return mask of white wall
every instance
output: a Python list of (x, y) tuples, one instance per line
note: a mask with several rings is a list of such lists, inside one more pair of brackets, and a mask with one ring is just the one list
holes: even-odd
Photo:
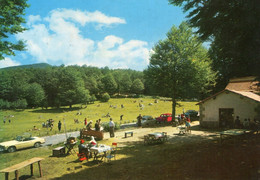
[(255, 110), (256, 106), (260, 103), (253, 100), (234, 93), (232, 92), (226, 92), (226, 91), (222, 93), (218, 95), (217, 95), (215, 99), (212, 98), (208, 100), (201, 104), (200, 105), (201, 121), (214, 122), (218, 122), (219, 120), (219, 108), (233, 108), (234, 110), (234, 120), (236, 116), (239, 116), (241, 123), (246, 118), (250, 118), (252, 121), (256, 116), (257, 114)]

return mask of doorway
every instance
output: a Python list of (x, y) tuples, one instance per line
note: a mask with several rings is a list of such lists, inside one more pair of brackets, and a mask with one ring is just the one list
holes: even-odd
[(233, 127), (234, 117), (234, 109), (232, 108), (220, 108), (219, 111), (219, 127), (223, 128), (226, 127), (232, 128)]

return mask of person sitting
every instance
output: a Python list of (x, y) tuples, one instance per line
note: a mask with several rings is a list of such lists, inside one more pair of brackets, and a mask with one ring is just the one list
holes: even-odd
[(80, 141), (80, 142), (79, 146), (78, 144), (79, 154), (84, 153), (86, 154), (87, 148), (86, 144), (85, 146), (84, 143), (85, 142), (82, 138)]
[(91, 130), (92, 126), (92, 120), (90, 120), (90, 121), (87, 125), (87, 127), (86, 125), (87, 130)]
[(88, 148), (89, 148), (93, 147), (97, 145), (97, 142), (96, 142), (94, 137), (92, 136), (91, 135), (91, 139), (88, 144)]

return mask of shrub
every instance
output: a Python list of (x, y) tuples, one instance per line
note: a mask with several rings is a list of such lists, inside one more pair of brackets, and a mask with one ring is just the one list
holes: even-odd
[(108, 102), (110, 98), (109, 94), (108, 93), (104, 93), (101, 98), (101, 101), (104, 102)]
[[(109, 132), (109, 122), (104, 122), (106, 123), (102, 123), (102, 127), (104, 128), (104, 131)], [(121, 129), (120, 128), (120, 124), (116, 122), (115, 123), (115, 130)]]

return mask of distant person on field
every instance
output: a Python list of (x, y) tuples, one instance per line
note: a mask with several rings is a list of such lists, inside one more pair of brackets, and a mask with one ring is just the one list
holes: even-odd
[(62, 123), (61, 122), (60, 120), (58, 123), (58, 129), (60, 133)]
[(114, 132), (115, 124), (112, 119), (111, 117), (110, 120), (109, 125), (110, 137), (114, 137)]
[(125, 115), (120, 115), (120, 121), (124, 120), (123, 119), (123, 116)]

